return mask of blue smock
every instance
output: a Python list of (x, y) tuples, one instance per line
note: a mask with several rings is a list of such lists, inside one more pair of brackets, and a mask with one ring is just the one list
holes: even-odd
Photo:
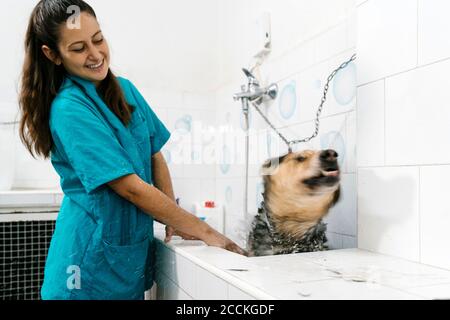
[(145, 290), (149, 289), (153, 283), (154, 257), (153, 218), (113, 191), (106, 183), (126, 175), (135, 174), (148, 183), (152, 185), (151, 156), (158, 152), (171, 136), (169, 132), (131, 82), (119, 76), (118, 80), (128, 104), (134, 107), (131, 121), (126, 127), (107, 106), (98, 94), (93, 82), (67, 74), (51, 107), (50, 118), (50, 129), (54, 143), (51, 153), (51, 162), (58, 174), (64, 195), (47, 257), (41, 294), (43, 299), (142, 299)]

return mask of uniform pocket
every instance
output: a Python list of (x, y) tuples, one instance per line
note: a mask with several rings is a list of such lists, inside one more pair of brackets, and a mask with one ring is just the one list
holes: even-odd
[(138, 299), (142, 297), (144, 291), (147, 256), (149, 251), (150, 240), (147, 236), (144, 240), (134, 244), (121, 246), (111, 244), (105, 240), (101, 240), (102, 256), (97, 266), (97, 274), (98, 280), (97, 284), (104, 292), (105, 296), (109, 299)]
[(149, 139), (150, 135), (146, 119), (145, 118), (138, 110), (134, 110), (133, 115), (132, 122), (130, 126), (130, 131), (137, 143), (140, 143), (144, 141)]

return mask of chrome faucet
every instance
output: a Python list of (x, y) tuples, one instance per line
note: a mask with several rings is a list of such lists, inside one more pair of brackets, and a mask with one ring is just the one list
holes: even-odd
[(248, 112), (248, 101), (252, 102), (258, 105), (260, 105), (266, 97), (273, 100), (277, 97), (278, 89), (277, 84), (272, 84), (265, 88), (261, 88), (259, 82), (256, 78), (251, 72), (244, 68), (242, 69), (248, 80), (248, 84), (246, 87), (245, 85), (241, 86), (241, 92), (233, 95), (234, 101), (241, 100), (242, 102), (244, 112)]
[(266, 99), (272, 100), (276, 99), (278, 92), (278, 86), (274, 83), (265, 88), (261, 88), (259, 82), (253, 74), (246, 69), (242, 69), (248, 80), (248, 85), (241, 85), (241, 92), (233, 95), (235, 101), (241, 100), (245, 123), (245, 129), (246, 133), (245, 138), (245, 156), (246, 160), (245, 173), (245, 190), (243, 207), (244, 213), (244, 217), (246, 221), (250, 221), (251, 217), (248, 212), (248, 191), (249, 169), (249, 102), (253, 104), (257, 107)]

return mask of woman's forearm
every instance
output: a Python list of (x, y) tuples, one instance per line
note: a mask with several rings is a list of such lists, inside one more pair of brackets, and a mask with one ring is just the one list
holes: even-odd
[(157, 188), (175, 202), (175, 198), (172, 184), (169, 170), (166, 162), (161, 152), (159, 152), (152, 156), (152, 166), (153, 178), (154, 186)]
[(135, 174), (132, 174), (108, 183), (113, 190), (148, 214), (153, 216), (157, 220), (178, 230), (202, 240), (206, 239), (214, 230), (201, 220), (192, 214), (178, 206), (174, 201), (156, 187), (147, 183)]
[(131, 174), (117, 179), (107, 184), (117, 193), (138, 207), (143, 211), (165, 224), (170, 226), (177, 230), (201, 240), (203, 240), (206, 244), (219, 247), (241, 254), (245, 254), (245, 251), (240, 248), (233, 242), (212, 228), (207, 224), (192, 214), (179, 207), (176, 203), (161, 191), (152, 185), (148, 184), (135, 174)]

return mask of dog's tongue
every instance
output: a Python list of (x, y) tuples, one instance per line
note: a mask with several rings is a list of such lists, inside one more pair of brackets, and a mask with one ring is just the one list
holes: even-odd
[(321, 173), (325, 176), (331, 176), (335, 177), (339, 175), (339, 170), (334, 170), (336, 171), (324, 171)]

